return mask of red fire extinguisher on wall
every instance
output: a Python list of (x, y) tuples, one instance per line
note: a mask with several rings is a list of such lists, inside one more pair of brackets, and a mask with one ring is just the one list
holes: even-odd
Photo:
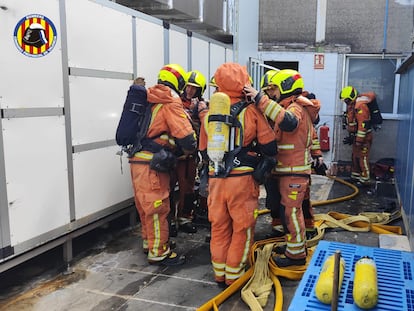
[(330, 149), (330, 144), (329, 131), (329, 127), (328, 127), (325, 122), (319, 129), (319, 138), (321, 151), (329, 151)]

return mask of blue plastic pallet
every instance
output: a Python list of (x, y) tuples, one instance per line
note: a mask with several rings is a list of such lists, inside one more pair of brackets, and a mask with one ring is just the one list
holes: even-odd
[(341, 255), (346, 262), (346, 266), (343, 280), (338, 302), (338, 310), (351, 311), (355, 310), (360, 311), (362, 310), (354, 304), (352, 292), (353, 288), (354, 271), (354, 267), (357, 260), (364, 256), (369, 256), (375, 260), (377, 268), (378, 290), (379, 291), (377, 307), (369, 309), (373, 311), (414, 311), (414, 253), (394, 250), (361, 246), (336, 242), (320, 241), (313, 255), (310, 263), (297, 289), (289, 307), (288, 311), (316, 311), (331, 310), (331, 306), (320, 302), (316, 297), (314, 292), (314, 288), (325, 260), (337, 250), (341, 250)]

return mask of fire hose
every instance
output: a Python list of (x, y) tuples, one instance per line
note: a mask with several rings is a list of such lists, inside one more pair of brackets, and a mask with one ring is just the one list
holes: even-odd
[[(308, 255), (306, 261), (306, 265), (282, 268), (278, 267), (273, 260), (271, 256), (273, 249), (277, 247), (286, 244), (284, 238), (274, 238), (262, 240), (255, 242), (252, 247), (249, 260), (250, 268), (237, 280), (222, 292), (205, 303), (196, 310), (201, 311), (218, 311), (218, 306), (235, 293), (241, 289), (241, 296), (243, 300), (249, 307), (253, 311), (262, 311), (267, 302), (273, 286), (274, 290), (275, 300), (274, 311), (281, 311), (283, 306), (283, 293), (281, 284), (278, 277), (283, 277), (292, 280), (300, 280), (305, 272), (310, 261), (315, 247), (323, 237), (326, 229), (331, 228), (341, 228), (345, 230), (359, 232), (366, 232), (371, 231), (380, 234), (402, 234), (402, 227), (386, 225), (390, 222), (401, 217), (400, 212), (388, 213), (376, 213), (370, 212), (357, 215), (350, 215), (331, 211), (326, 214), (314, 214), (315, 226), (317, 230), (317, 235), (307, 242), (307, 249)], [(312, 206), (318, 206), (336, 203), (351, 199), (356, 196), (359, 192), (358, 188), (352, 184), (338, 178), (328, 176), (332, 179), (348, 186), (354, 190), (350, 195), (323, 201), (312, 202)], [(259, 210), (259, 215), (264, 215), (271, 211), (267, 209)]]

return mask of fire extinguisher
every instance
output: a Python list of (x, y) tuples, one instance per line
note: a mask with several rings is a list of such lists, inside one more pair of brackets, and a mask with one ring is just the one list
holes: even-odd
[(319, 129), (319, 138), (321, 151), (329, 151), (330, 149), (330, 144), (329, 131), (329, 127), (328, 127), (325, 122)]

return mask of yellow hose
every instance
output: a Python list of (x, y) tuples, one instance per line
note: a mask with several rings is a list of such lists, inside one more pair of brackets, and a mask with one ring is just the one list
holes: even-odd
[(232, 284), (219, 294), (208, 301), (198, 308), (197, 311), (209, 311), (213, 308), (214, 311), (218, 311), (218, 306), (226, 300), (241, 288), (250, 278), (253, 274), (254, 270), (253, 266), (247, 270), (245, 274), (244, 274)]
[[(315, 225), (318, 231), (317, 236), (311, 240), (307, 242), (308, 255), (306, 259), (306, 265), (300, 267), (288, 268), (281, 268), (276, 265), (271, 256), (269, 262), (270, 277), (275, 287), (275, 304), (274, 311), (282, 311), (283, 303), (283, 291), (278, 276), (284, 277), (291, 280), (300, 280), (305, 272), (308, 265), (313, 255), (314, 247), (317, 243), (323, 237), (325, 229), (331, 226), (339, 226), (348, 230), (365, 232), (370, 231), (378, 233), (387, 233), (402, 234), (401, 228), (397, 226), (386, 226), (387, 220), (391, 221), (401, 216), (400, 214), (382, 215), (374, 215), (377, 213), (362, 213), (356, 216), (333, 212), (326, 214), (319, 214), (315, 215)], [(257, 241), (253, 244), (250, 254), (250, 267), (245, 274), (222, 292), (208, 301), (197, 309), (199, 311), (209, 311), (212, 309), (218, 311), (218, 306), (221, 304), (246, 284), (253, 275), (255, 264), (255, 250), (267, 244), (272, 243), (274, 247), (285, 244), (285, 240), (282, 236), (281, 238), (274, 238)], [(345, 201), (353, 198), (359, 193), (359, 189), (354, 185), (339, 178), (331, 176), (326, 176), (353, 189), (352, 193), (348, 195), (332, 199), (321, 201), (312, 201), (312, 206), (321, 206)], [(261, 209), (258, 214), (262, 215), (270, 213), (270, 209)], [(375, 217), (379, 220), (379, 223), (371, 223)]]
[[(354, 185), (342, 179), (332, 176), (325, 176), (328, 178), (332, 179), (349, 187), (354, 191), (351, 194), (344, 196), (332, 199), (329, 199), (321, 201), (312, 201), (312, 206), (319, 206), (331, 204), (341, 202), (352, 199), (353, 198), (357, 195), (359, 194), (359, 189)], [(263, 210), (259, 210), (259, 215), (270, 213), (270, 209), (261, 209)]]
[(277, 276), (273, 274), (270, 274), (270, 276), (274, 284), (275, 290), (275, 304), (274, 311), (282, 311), (283, 305), (283, 293), (281, 284)]

